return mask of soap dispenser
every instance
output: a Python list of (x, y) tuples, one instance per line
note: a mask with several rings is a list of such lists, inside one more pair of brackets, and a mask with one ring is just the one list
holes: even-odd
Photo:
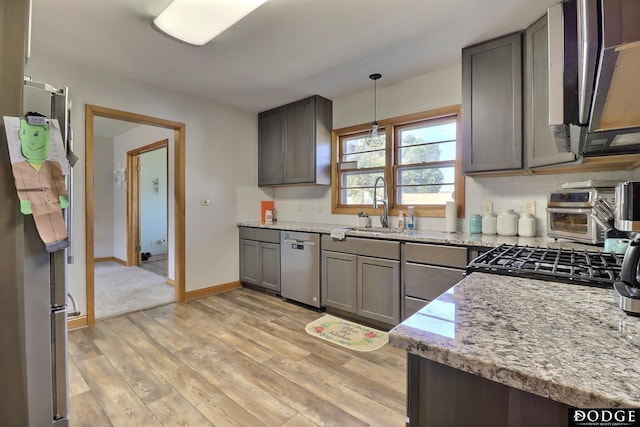
[(397, 229), (402, 231), (403, 229), (404, 231), (405, 221), (404, 213), (403, 211), (399, 211), (399, 213), (397, 223)]

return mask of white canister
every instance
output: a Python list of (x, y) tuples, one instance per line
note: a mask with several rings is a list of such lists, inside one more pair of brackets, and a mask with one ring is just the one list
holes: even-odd
[(495, 235), (497, 232), (497, 219), (496, 215), (492, 212), (488, 212), (483, 216), (482, 221), (482, 233), (489, 235)]
[(520, 217), (518, 221), (518, 235), (525, 237), (534, 237), (536, 234), (536, 222), (535, 218), (532, 214), (528, 213), (523, 213)]
[(270, 223), (273, 222), (273, 211), (271, 210), (266, 210), (265, 215), (265, 221), (266, 223)]
[(497, 234), (505, 236), (513, 236), (517, 235), (518, 216), (513, 209), (505, 209), (500, 212), (497, 218)]

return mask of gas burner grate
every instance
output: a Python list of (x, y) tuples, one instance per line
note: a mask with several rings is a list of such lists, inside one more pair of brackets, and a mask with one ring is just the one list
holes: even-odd
[(465, 273), (470, 274), (475, 271), (537, 279), (550, 280), (591, 286), (610, 287), (615, 281), (619, 281), (623, 255), (593, 251), (565, 249), (544, 248), (503, 244), (486, 252), (470, 262)]

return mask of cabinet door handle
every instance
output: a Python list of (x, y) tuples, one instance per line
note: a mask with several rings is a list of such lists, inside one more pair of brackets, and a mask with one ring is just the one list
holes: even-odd
[(284, 239), (284, 243), (303, 244), (301, 245), (314, 246), (315, 244), (315, 243), (311, 241), (303, 241), (292, 239)]

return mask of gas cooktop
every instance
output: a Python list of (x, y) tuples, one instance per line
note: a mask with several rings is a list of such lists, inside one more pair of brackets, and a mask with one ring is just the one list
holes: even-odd
[(490, 250), (471, 261), (467, 267), (466, 273), (480, 272), (570, 283), (584, 285), (610, 288), (614, 282), (619, 281), (621, 268), (624, 255), (594, 251), (546, 248), (512, 245), (501, 245)]

